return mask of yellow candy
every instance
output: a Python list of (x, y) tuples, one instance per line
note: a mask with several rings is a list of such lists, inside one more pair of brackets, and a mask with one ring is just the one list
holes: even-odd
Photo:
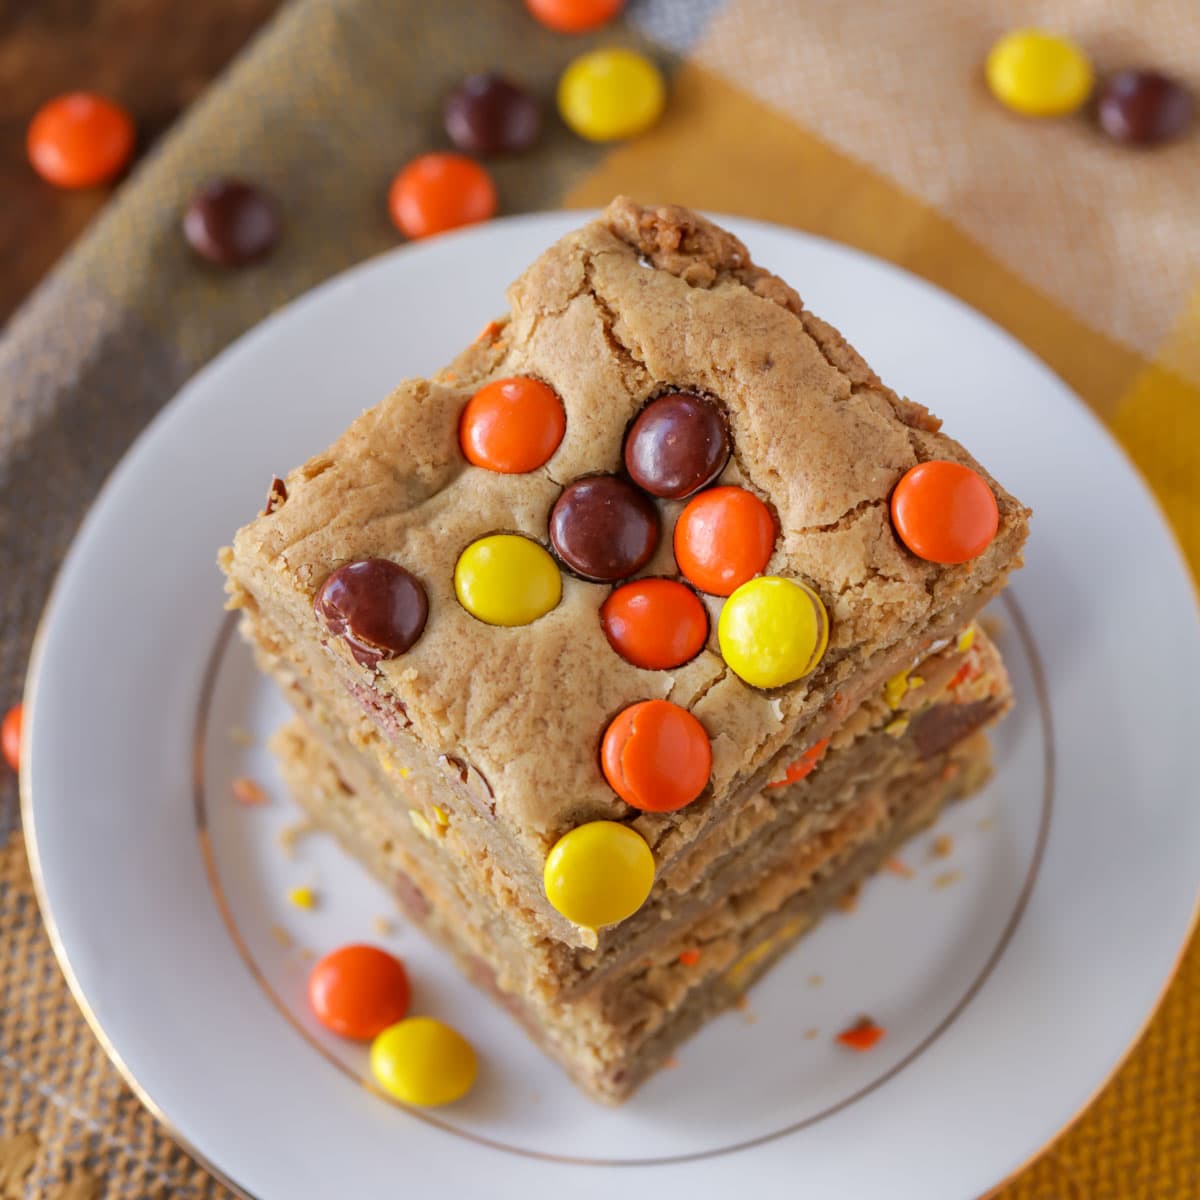
[(316, 905), (316, 896), (312, 889), (306, 886), (301, 886), (289, 890), (288, 899), (294, 906), (304, 909), (313, 909)]
[(660, 117), (665, 101), (665, 87), (662, 76), (654, 64), (642, 55), (623, 49), (609, 49), (590, 52), (574, 60), (560, 78), (557, 94), (558, 107), (565, 122), (576, 134), (591, 141), (602, 142), (631, 137), (649, 128)]
[(455, 570), (455, 586), (457, 597), (464, 608), (478, 619), (492, 625), (518, 626), (530, 623), (554, 608), (561, 598), (562, 584), (558, 568), (550, 554), (539, 544), (525, 537), (508, 534), (486, 536), (468, 546), (458, 560)]
[(448, 1104), (462, 1097), (471, 1087), (477, 1075), (477, 1060), (473, 1048), (458, 1032), (441, 1022), (429, 1017), (412, 1017), (389, 1026), (376, 1036), (370, 1048), (370, 1066), (376, 1081), (387, 1094), (406, 1104), (427, 1107)]
[(957, 652), (961, 653), (965, 653), (970, 649), (974, 642), (975, 636), (975, 625), (970, 625), (959, 636), (956, 645)]
[(544, 871), (544, 885), (547, 896), (554, 908), (570, 921), (586, 928), (595, 929), (621, 921), (636, 912), (647, 898), (654, 881), (655, 867), (652, 852), (643, 838), (630, 827), (611, 821), (595, 821), (577, 827), (561, 837), (547, 856)]
[(1082, 106), (1092, 90), (1093, 76), (1091, 65), (1081, 49), (1068, 39), (1035, 29), (1023, 29), (1011, 32), (995, 43), (986, 59), (986, 75), (990, 89), (1000, 102), (1014, 111), (1031, 116), (1058, 116), (1074, 112)]
[(722, 655), (728, 665), (741, 679), (755, 687), (770, 688), (793, 682), (810, 673), (820, 661), (828, 643), (828, 618), (822, 600), (810, 589), (797, 581), (763, 575), (739, 586), (724, 604), (718, 623), (718, 639)]

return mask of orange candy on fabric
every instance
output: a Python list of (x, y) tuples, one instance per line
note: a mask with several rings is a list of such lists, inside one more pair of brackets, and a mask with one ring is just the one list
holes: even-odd
[(6, 713), (0, 726), (0, 748), (5, 759), (13, 770), (19, 770), (21, 751), (23, 716), (23, 705), (17, 704)]
[(711, 772), (712, 756), (708, 735), (696, 717), (681, 707), (665, 700), (650, 700), (633, 704), (621, 712), (605, 730), (601, 750), (601, 763), (605, 778), (623, 800), (642, 811), (665, 812), (680, 809), (695, 800), (706, 787)]
[(406, 971), (399, 959), (383, 950), (366, 944), (352, 944), (334, 950), (315, 964), (309, 977), (308, 992), (310, 1007), (320, 1023), (336, 1034), (353, 1040), (368, 1041), (385, 1029), (404, 1018), (409, 1005), (410, 989)]
[(487, 220), (496, 213), (498, 196), (489, 172), (471, 159), (455, 153), (436, 152), (422, 155), (409, 162), (395, 177), (389, 189), (388, 204), (392, 221), (403, 234), (412, 239), (419, 239), (462, 226)]
[(26, 148), (30, 163), (41, 177), (57, 187), (71, 189), (92, 187), (112, 180), (126, 167), (133, 154), (135, 139), (134, 123), (126, 110), (105, 97), (90, 92), (73, 92), (56, 97), (45, 104), (36, 112), (27, 129)]
[(560, 33), (580, 33), (598, 29), (616, 17), (624, 6), (625, 0), (525, 0), (527, 9), (533, 17), (546, 27)]
[(459, 437), (464, 456), (473, 464), (499, 473), (514, 474), (530, 472), (546, 463), (558, 447), (565, 432), (566, 418), (561, 400), (551, 387), (538, 380), (526, 377), (515, 377), (493, 381), (477, 391), (468, 402), (460, 418)]
[(920, 558), (939, 564), (958, 564), (977, 557), (987, 549), (998, 531), (999, 515), (996, 499), (986, 481), (974, 470), (956, 462), (933, 460), (916, 465), (907, 471), (894, 489), (891, 500), (891, 516), (894, 529), (907, 548)]
[(765, 504), (750, 492), (735, 486), (721, 486), (702, 492), (690, 501), (678, 518), (674, 533), (674, 552), (680, 571), (701, 591), (727, 597), (738, 587), (764, 570), (773, 550), (776, 533), (774, 518)]
[(683, 584), (668, 579), (646, 578), (632, 581), (617, 588), (606, 600), (600, 610), (602, 627), (611, 646), (620, 656), (633, 665), (647, 670), (666, 670), (683, 665), (698, 654), (707, 640), (709, 626), (707, 612), (698, 597)]

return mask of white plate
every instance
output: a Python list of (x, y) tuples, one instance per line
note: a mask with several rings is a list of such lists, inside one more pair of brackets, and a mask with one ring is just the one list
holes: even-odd
[[(344, 274), (262, 324), (195, 378), (140, 438), (93, 508), (55, 586), (32, 667), (24, 764), (25, 820), (45, 912), (73, 990), (118, 1064), (170, 1130), (240, 1189), (265, 1200), (408, 1194), (605, 1197), (713, 1198), (756, 1186), (761, 1194), (969, 1200), (1017, 1169), (1071, 1119), (1110, 1075), (1154, 1008), (1191, 925), (1200, 870), (1200, 811), (1192, 772), (1200, 649), (1193, 600), (1179, 556), (1143, 486), (1097, 423), (1043, 365), (981, 317), (922, 281), (851, 250), (791, 231), (734, 219), (756, 256), (795, 283), (811, 307), (843, 329), (892, 384), (927, 403), (1037, 513), (1027, 564), (996, 613), (1021, 704), (998, 736), (999, 772), (986, 793), (946, 815), (954, 855), (934, 861), (925, 836), (904, 855), (915, 877), (881, 876), (852, 915), (834, 914), (752, 992), (749, 1009), (716, 1020), (622, 1110), (604, 1111), (585, 1100), (411, 928), (383, 938), (409, 960), (417, 1011), (439, 1014), (470, 1033), (485, 1063), (479, 1087), (460, 1105), (423, 1115), (391, 1105), (360, 1087), (364, 1053), (322, 1034), (303, 1007), (304, 951), (371, 937), (389, 898), (328, 843), (308, 837), (288, 859), (276, 836), (295, 817), (261, 743), (285, 711), (227, 628), (214, 552), (261, 503), (267, 481), (319, 449), (401, 377), (433, 370), (503, 307), (503, 287), (579, 214), (513, 218), (389, 255)], [(866, 1055), (841, 1049), (832, 1035), (865, 1011), (887, 1026), (888, 1037)], [(267, 782), (273, 802), (253, 810), (229, 798), (238, 774)], [(307, 882), (324, 900), (314, 913), (289, 906), (286, 889)], [(249, 747), (229, 736), (235, 726), (254, 734)]]

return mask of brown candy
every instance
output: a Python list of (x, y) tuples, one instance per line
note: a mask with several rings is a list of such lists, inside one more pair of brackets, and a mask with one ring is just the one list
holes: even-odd
[(372, 667), (382, 660), (394, 658), (408, 651), (422, 635), (428, 613), (428, 600), (422, 584), (408, 571), (390, 560), (371, 558), (341, 566), (328, 577), (315, 598), (314, 609), (331, 633), (345, 639), (355, 659), (364, 666)]
[(520, 86), (498, 75), (489, 73), (468, 76), (446, 99), (443, 116), (447, 133), (456, 146), (465, 152), (486, 157), (524, 151), (536, 143), (542, 128), (542, 112), (537, 100)]
[(680, 499), (687, 497), (714, 481), (724, 468), (730, 453), (729, 437), (723, 416), (715, 405), (699, 396), (686, 392), (672, 392), (656, 398), (642, 410), (629, 430), (624, 451), (626, 469), (636, 484), (653, 495), (665, 498)]
[(233, 179), (217, 179), (203, 186), (195, 193), (184, 214), (183, 228), (186, 239), (197, 255), (220, 266), (237, 267), (248, 265), (266, 257), (276, 245), (280, 232), (280, 218), (275, 202), (262, 190), (244, 181)]
[(579, 576), (597, 582), (615, 581), (628, 577), (643, 567), (653, 555), (659, 540), (659, 518), (654, 502), (627, 481), (612, 475), (598, 475), (579, 479), (564, 489), (551, 511), (549, 527), (551, 544), (561, 560)]
[(1190, 123), (1193, 106), (1191, 94), (1183, 85), (1157, 72), (1149, 70), (1125, 70), (1109, 76), (1104, 82), (1097, 99), (1097, 116), (1102, 129), (1115, 140), (1142, 145), (1157, 144), (1180, 136)]

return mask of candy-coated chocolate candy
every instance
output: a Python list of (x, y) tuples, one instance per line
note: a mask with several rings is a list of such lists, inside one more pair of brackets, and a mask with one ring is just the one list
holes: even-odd
[(1069, 39), (1037, 29), (1021, 29), (1009, 33), (994, 44), (986, 60), (986, 76), (990, 89), (999, 101), (1012, 110), (1028, 116), (1058, 116), (1077, 111), (1087, 99), (1093, 86), (1093, 72), (1088, 59), (1081, 49)]
[(1180, 83), (1158, 72), (1149, 70), (1124, 70), (1106, 78), (1098, 95), (1097, 114), (1100, 125), (1107, 134), (1118, 141), (1144, 145), (1157, 144), (1180, 136), (1187, 128), (1192, 117), (1193, 101), (1190, 92)]
[(585, 54), (572, 62), (560, 78), (557, 94), (558, 106), (564, 121), (579, 136), (592, 141), (603, 142), (631, 137), (649, 128), (660, 117), (665, 101), (665, 86), (658, 68), (646, 57), (626, 49), (602, 49)]
[(601, 609), (601, 623), (610, 646), (628, 662), (643, 669), (660, 670), (678, 667), (694, 658), (704, 646), (708, 635), (708, 616), (702, 602), (688, 587), (673, 580), (648, 578), (631, 581), (619, 587), (607, 598)]
[(816, 668), (828, 644), (828, 616), (822, 600), (803, 583), (774, 576), (751, 579), (739, 587), (723, 606), (718, 622), (718, 639), (722, 655), (730, 668), (745, 682), (755, 687), (768, 688), (782, 686), (802, 678)]
[(555, 452), (564, 434), (566, 420), (562, 402), (552, 388), (538, 380), (526, 377), (515, 377), (493, 381), (476, 392), (467, 403), (460, 420), (459, 437), (464, 456), (473, 464), (501, 473), (525, 473), (541, 467)]
[(56, 97), (41, 107), (30, 122), (26, 139), (27, 154), (33, 167), (42, 178), (61, 188), (86, 188), (108, 182), (120, 174), (132, 157), (135, 139), (134, 125), (128, 113), (119, 105), (103, 96), (87, 92), (73, 92)]
[(434, 152), (422, 155), (412, 160), (396, 175), (389, 190), (388, 203), (393, 224), (407, 237), (417, 239), (490, 218), (496, 212), (497, 198), (493, 180), (484, 168), (470, 159), (455, 153)]
[(940, 564), (957, 564), (973, 559), (985, 551), (995, 536), (999, 521), (998, 505), (990, 487), (977, 472), (959, 463), (934, 459), (914, 466), (900, 480), (891, 497), (891, 522), (899, 538), (918, 557)]
[(554, 908), (568, 920), (585, 928), (596, 929), (625, 920), (643, 905), (654, 882), (655, 866), (652, 852), (643, 838), (628, 826), (613, 821), (594, 821), (572, 829), (557, 841), (547, 857), (544, 869), (544, 886), (547, 897)]
[(18, 770), (20, 765), (23, 717), (23, 705), (17, 704), (7, 711), (0, 726), (0, 748), (6, 761), (14, 770)]
[(421, 636), (428, 616), (428, 603), (424, 587), (412, 574), (398, 564), (386, 559), (372, 558), (343, 565), (330, 575), (317, 593), (313, 607), (331, 633), (344, 638), (357, 662), (369, 667), (407, 652)]
[(452, 1103), (467, 1093), (475, 1081), (478, 1069), (476, 1054), (468, 1041), (448, 1025), (430, 1017), (411, 1017), (385, 1028), (374, 1040), (370, 1050), (370, 1063), (373, 1076), (385, 1093), (405, 1104), (424, 1107), (433, 1107)]
[(699, 720), (685, 709), (666, 700), (648, 700), (627, 707), (609, 725), (602, 740), (601, 766), (610, 785), (628, 804), (645, 811), (664, 812), (677, 810), (694, 801), (706, 787), (711, 772), (712, 756), (709, 738)]
[(443, 110), (444, 123), (448, 136), (461, 151), (486, 157), (525, 151), (536, 142), (542, 129), (542, 112), (539, 102), (521, 86), (495, 73), (469, 75), (447, 98)]
[(680, 570), (701, 591), (727, 597), (741, 584), (764, 570), (773, 550), (776, 531), (773, 516), (764, 503), (751, 493), (739, 487), (723, 486), (702, 493), (691, 500), (677, 519), (674, 534), (674, 552)]
[(528, 11), (541, 23), (551, 29), (563, 33), (581, 33), (599, 28), (610, 21), (621, 11), (626, 0), (525, 0)]
[(629, 430), (624, 449), (626, 470), (637, 485), (654, 496), (682, 500), (714, 481), (725, 466), (731, 452), (724, 417), (713, 403), (691, 393), (672, 392), (655, 399), (642, 410)]
[(199, 256), (221, 266), (238, 267), (259, 261), (268, 255), (277, 243), (280, 231), (280, 218), (274, 201), (264, 191), (245, 181), (234, 179), (217, 179), (206, 184), (195, 193), (184, 213), (183, 228), (188, 243)]
[(597, 475), (579, 479), (565, 488), (551, 510), (549, 526), (551, 544), (563, 562), (577, 574), (592, 581), (607, 582), (626, 578), (641, 569), (652, 557), (659, 540), (659, 516), (653, 501), (627, 481), (612, 475)]
[(368, 1041), (405, 1016), (410, 1000), (410, 987), (406, 971), (400, 960), (385, 951), (370, 945), (354, 944), (336, 949), (318, 961), (311, 970), (308, 983), (308, 996), (311, 1009), (320, 1023), (336, 1034), (354, 1040)]
[(553, 609), (561, 598), (562, 582), (559, 570), (552, 557), (542, 546), (526, 537), (510, 534), (495, 534), (479, 539), (464, 550), (455, 567), (455, 588), (460, 605), (478, 619), (497, 626), (518, 626), (530, 623)]

